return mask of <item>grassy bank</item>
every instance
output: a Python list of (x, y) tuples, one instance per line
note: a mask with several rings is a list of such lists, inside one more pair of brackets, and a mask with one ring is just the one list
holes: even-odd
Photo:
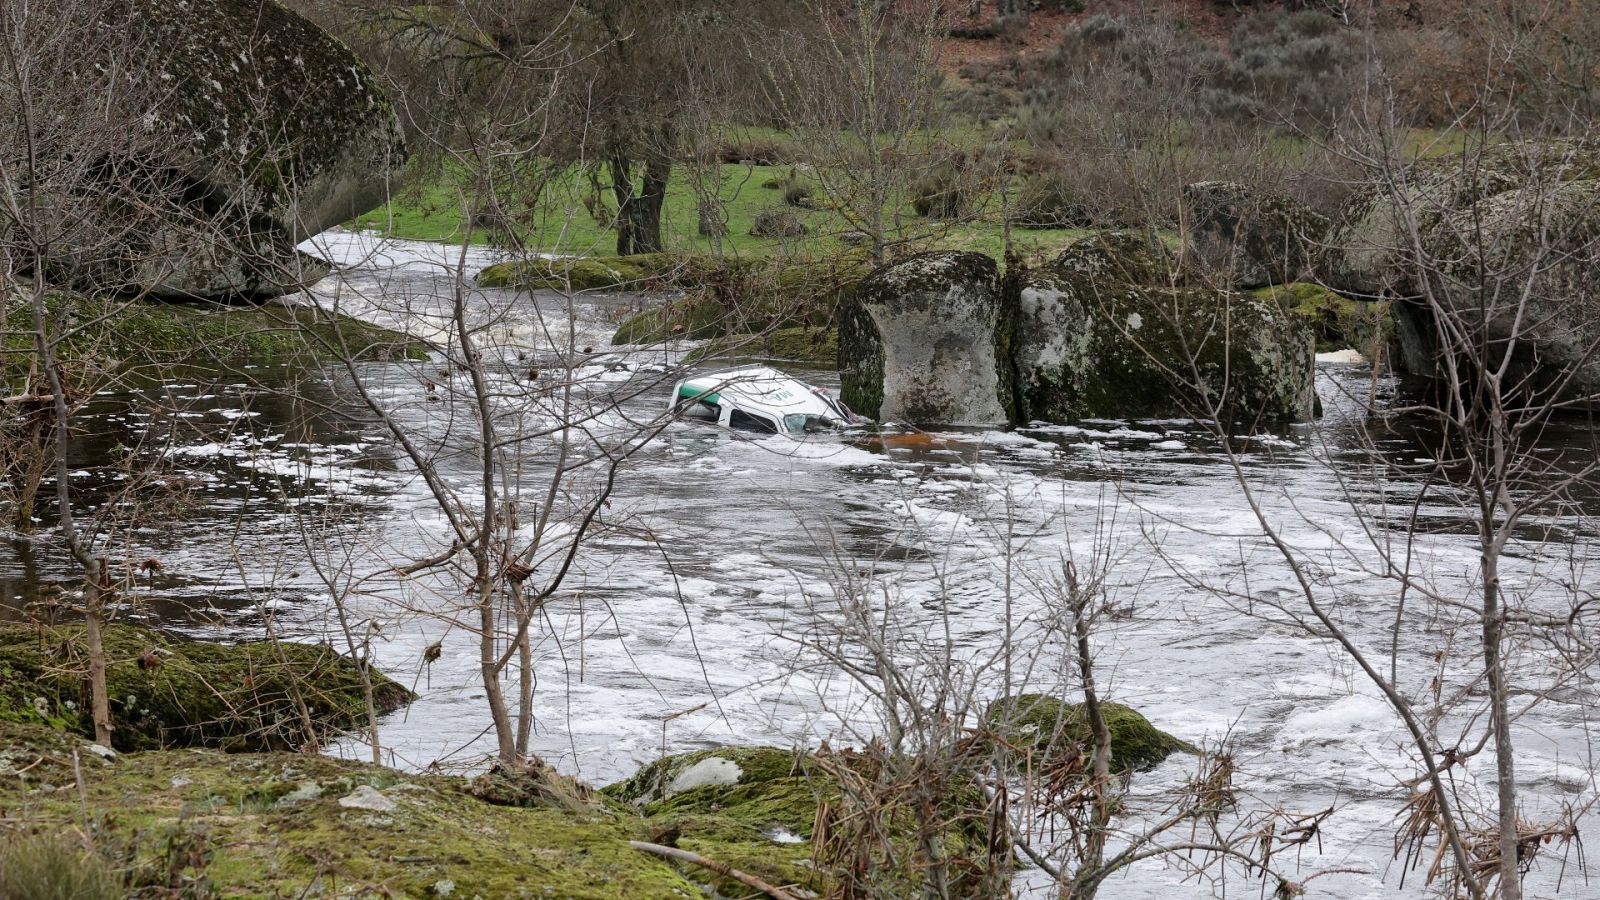
[[(139, 370), (181, 365), (269, 364), (337, 358), (341, 345), (359, 360), (425, 358), (427, 345), (396, 332), (343, 315), (333, 319), (313, 308), (272, 303), (244, 306), (200, 302), (188, 303), (98, 297), (61, 293), (49, 298), (51, 322), (66, 336), (59, 355), (73, 367), (106, 370)], [(0, 368), (10, 376), (28, 371), (34, 352), (27, 309), (18, 306), (8, 310), (7, 336), (0, 346)]]
[[(813, 208), (786, 206), (782, 185), (791, 180), (809, 184), (819, 194), (821, 189), (801, 171), (788, 166), (720, 164), (706, 175), (703, 192), (695, 189), (696, 172), (676, 166), (668, 186), (662, 221), (666, 251), (738, 257), (784, 255), (804, 258), (825, 257), (850, 249), (848, 222), (821, 197), (813, 198)], [(592, 186), (577, 170), (569, 170), (548, 182), (535, 211), (517, 229), (531, 251), (567, 255), (592, 256), (615, 254), (616, 234), (591, 213), (584, 200), (593, 198)], [(394, 238), (454, 242), (469, 236), (465, 194), (446, 177), (408, 186), (387, 204), (353, 220), (350, 227), (373, 230)], [(898, 213), (908, 233), (925, 249), (972, 249), (998, 257), (1003, 253), (1005, 228), (997, 212), (957, 222), (937, 222), (918, 217), (909, 204)], [(1077, 229), (1012, 230), (1012, 241), (1025, 256), (1047, 254), (1085, 231)], [(776, 209), (792, 214), (808, 230), (804, 236), (789, 238), (762, 237), (749, 234), (760, 212)], [(699, 200), (701, 193), (716, 196), (726, 220), (726, 234), (716, 239), (699, 234)], [(490, 228), (473, 228), (470, 237), (474, 244), (488, 245), (505, 241)], [(600, 194), (606, 210), (614, 212), (616, 202), (608, 190)]]

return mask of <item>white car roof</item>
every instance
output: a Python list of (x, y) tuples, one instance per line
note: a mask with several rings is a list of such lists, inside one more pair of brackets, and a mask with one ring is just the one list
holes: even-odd
[(786, 430), (783, 417), (796, 414), (834, 419), (840, 414), (809, 385), (782, 372), (763, 365), (750, 365), (685, 379), (678, 383), (673, 395), (673, 403), (696, 400), (719, 406), (730, 403), (736, 408), (749, 413), (758, 413), (773, 419), (781, 430)]

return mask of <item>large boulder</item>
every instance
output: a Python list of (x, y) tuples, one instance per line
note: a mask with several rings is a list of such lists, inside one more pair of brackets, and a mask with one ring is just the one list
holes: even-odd
[(273, 296), (326, 273), (326, 268), (294, 251), (294, 244), (384, 202), (390, 176), (404, 155), (397, 118), (366, 67), (348, 48), (303, 17), (270, 0), (116, 0), (100, 27), (127, 30), (132, 45), (130, 82), (159, 86), (139, 120), (138, 134), (110, 144), (100, 183), (76, 186), (54, 199), (74, 224), (64, 229), (61, 263), (66, 275), (87, 288), (148, 290), (159, 296), (221, 298)]
[(1189, 237), (1189, 264), (1205, 282), (1217, 287), (1247, 289), (1298, 281), (1310, 272), (1330, 223), (1323, 216), (1288, 198), (1234, 182), (1209, 181), (1187, 185), (1183, 191)]
[(1004, 351), (1010, 332), (997, 266), (992, 258), (975, 252), (943, 251), (918, 255), (875, 271), (860, 287), (842, 314), (839, 349), (842, 399), (854, 409), (873, 418), (919, 424), (998, 425), (1012, 421), (1010, 371)]
[(1564, 141), (1536, 142), (1506, 142), (1464, 154), (1417, 162), (1396, 172), (1394, 177), (1355, 194), (1345, 205), (1329, 235), (1326, 255), (1319, 267), (1320, 280), (1336, 290), (1357, 295), (1406, 297), (1421, 294), (1418, 276), (1425, 268), (1415, 256), (1419, 237), (1424, 244), (1445, 220), (1471, 212), (1480, 204), (1508, 191), (1600, 178), (1600, 148)]
[(1349, 203), (1332, 233), (1319, 275), (1322, 282), (1352, 296), (1397, 298), (1395, 358), (1405, 370), (1435, 376), (1442, 370), (1436, 315), (1443, 312), (1490, 363), (1511, 352), (1506, 386), (1524, 390), (1554, 388), (1567, 398), (1592, 399), (1600, 392), (1600, 302), (1595, 284), (1600, 271), (1600, 147), (1579, 142), (1508, 142), (1446, 159), (1420, 162), (1400, 171), (1392, 181), (1361, 192)]
[(1302, 321), (1270, 298), (1206, 288), (1172, 286), (1160, 245), (1130, 241), (1125, 237), (1088, 236), (1071, 246), (1054, 263), (1022, 274), (1011, 357), (1017, 376), (1021, 420), (1061, 421), (1090, 417), (1160, 417), (1206, 415), (1215, 410), (1230, 420), (1304, 420), (1314, 415), (1314, 353), (1310, 332)]

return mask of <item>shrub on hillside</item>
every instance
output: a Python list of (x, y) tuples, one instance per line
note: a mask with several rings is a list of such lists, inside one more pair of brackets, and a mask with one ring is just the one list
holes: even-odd
[(928, 218), (943, 219), (956, 219), (966, 214), (968, 205), (967, 189), (960, 172), (955, 166), (946, 164), (934, 168), (917, 181), (913, 187), (913, 207), (918, 215)]
[(1048, 172), (1033, 177), (1024, 182), (1016, 197), (1009, 216), (1011, 224), (1024, 228), (1057, 228), (1084, 227), (1093, 223), (1093, 216), (1077, 191), (1065, 176), (1058, 172)]
[(788, 238), (804, 236), (809, 230), (797, 214), (787, 209), (775, 208), (760, 211), (756, 215), (749, 233), (753, 236), (773, 238)]

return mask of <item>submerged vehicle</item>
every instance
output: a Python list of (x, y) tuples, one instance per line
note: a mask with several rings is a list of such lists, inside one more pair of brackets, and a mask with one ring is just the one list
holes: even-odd
[(809, 385), (782, 372), (763, 365), (750, 365), (684, 379), (675, 386), (669, 406), (670, 411), (714, 419), (720, 426), (792, 435), (839, 427), (864, 421), (824, 388)]

